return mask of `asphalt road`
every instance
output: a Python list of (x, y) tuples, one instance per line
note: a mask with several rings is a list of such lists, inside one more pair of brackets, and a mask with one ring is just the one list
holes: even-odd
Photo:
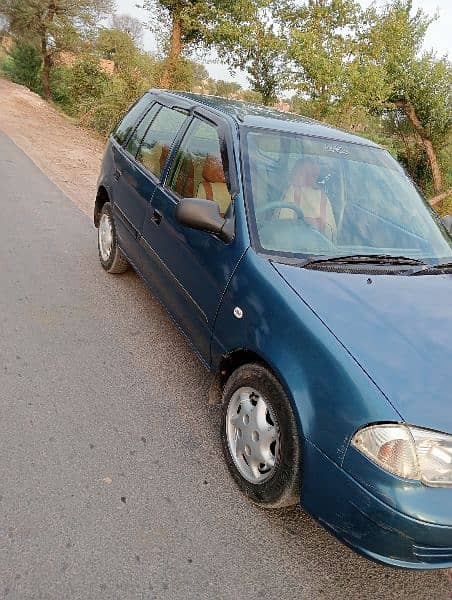
[(219, 409), (206, 404), (209, 377), (164, 311), (133, 272), (118, 277), (105, 274), (98, 263), (94, 229), (88, 217), (65, 197), (11, 141), (0, 133), (0, 597), (19, 599), (221, 599), (370, 598), (451, 599), (452, 583), (444, 573), (396, 571), (370, 562), (349, 551), (299, 508), (271, 513), (254, 507), (240, 495), (223, 464), (219, 439)]

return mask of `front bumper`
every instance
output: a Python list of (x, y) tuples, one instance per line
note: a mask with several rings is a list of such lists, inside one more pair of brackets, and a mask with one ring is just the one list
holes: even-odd
[[(424, 521), (410, 516), (390, 506), (377, 497), (331, 460), (309, 441), (304, 442), (304, 459), (303, 486), (301, 492), (302, 504), (309, 512), (351, 548), (372, 559), (390, 566), (415, 569), (452, 568), (452, 525), (443, 525)], [(407, 495), (411, 491), (407, 487)]]

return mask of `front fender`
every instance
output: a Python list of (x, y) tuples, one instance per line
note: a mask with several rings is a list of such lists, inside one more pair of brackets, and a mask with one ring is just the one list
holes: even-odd
[[(402, 421), (399, 415), (353, 357), (307, 304), (293, 291), (268, 260), (249, 249), (228, 285), (219, 309), (212, 339), (212, 363), (214, 367), (218, 366), (222, 357), (242, 347), (257, 354), (268, 364), (284, 386), (293, 405), (302, 435), (314, 444), (340, 466), (351, 438), (358, 428), (370, 422), (381, 421)], [(236, 307), (242, 309), (243, 318), (236, 318), (240, 313)]]

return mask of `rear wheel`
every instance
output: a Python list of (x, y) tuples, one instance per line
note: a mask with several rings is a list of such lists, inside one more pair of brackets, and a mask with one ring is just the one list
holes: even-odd
[(102, 266), (108, 273), (117, 274), (125, 272), (128, 268), (129, 264), (118, 246), (117, 237), (111, 206), (110, 202), (106, 202), (103, 206), (101, 211), (98, 230), (98, 242), (99, 258)]
[(263, 507), (276, 508), (293, 505), (299, 501), (300, 473), (301, 466), (300, 443), (297, 425), (290, 402), (282, 386), (273, 374), (261, 365), (253, 363), (239, 367), (230, 377), (223, 392), (223, 410), (221, 435), (225, 458), (231, 474), (244, 494)]

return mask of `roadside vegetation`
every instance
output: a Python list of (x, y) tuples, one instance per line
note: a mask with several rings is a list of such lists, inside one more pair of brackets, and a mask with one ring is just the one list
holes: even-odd
[[(452, 67), (450, 60), (422, 50), (424, 38), (431, 21), (422, 10), (413, 11), (410, 0), (394, 0), (383, 6), (364, 9), (354, 0), (235, 0), (141, 0), (150, 18), (145, 24), (128, 15), (115, 14), (112, 0), (3, 0), (0, 6), (0, 74), (23, 85), (57, 104), (68, 114), (86, 126), (106, 135), (129, 105), (147, 89), (153, 86), (212, 94), (274, 105), (327, 122), (370, 138), (385, 146), (404, 166), (438, 211), (452, 213), (451, 105)], [(239, 68), (247, 73), (250, 89), (243, 89), (238, 83), (212, 80), (201, 61), (212, 50), (233, 70)], [(146, 27), (155, 31), (159, 52), (152, 54), (143, 50), (142, 39)]]

